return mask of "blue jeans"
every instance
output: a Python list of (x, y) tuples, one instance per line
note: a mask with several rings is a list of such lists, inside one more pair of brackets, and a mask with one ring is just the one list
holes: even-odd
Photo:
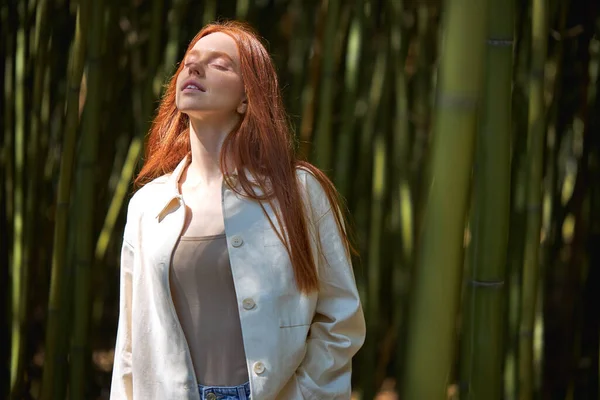
[(198, 385), (201, 400), (250, 400), (250, 383), (248, 382), (238, 386), (212, 386)]

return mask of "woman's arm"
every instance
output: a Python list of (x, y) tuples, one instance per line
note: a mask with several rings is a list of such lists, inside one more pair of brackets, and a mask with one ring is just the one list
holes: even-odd
[(313, 175), (307, 174), (307, 185), (312, 211), (317, 217), (314, 224), (317, 230), (317, 235), (322, 251), (318, 258), (318, 266), (320, 286), (315, 316), (312, 322), (307, 340), (307, 350), (305, 358), (296, 372), (296, 378), (305, 399), (351, 399), (351, 378), (352, 358), (363, 344), (365, 337), (365, 322), (351, 263), (343, 241), (337, 226), (333, 211), (320, 184)]
[(131, 350), (132, 295), (132, 281), (135, 251), (130, 236), (132, 224), (129, 220), (132, 216), (131, 208), (131, 201), (128, 212), (128, 220), (125, 229), (121, 255), (120, 278), (120, 287), (119, 316), (116, 342), (110, 396), (110, 400), (133, 400)]

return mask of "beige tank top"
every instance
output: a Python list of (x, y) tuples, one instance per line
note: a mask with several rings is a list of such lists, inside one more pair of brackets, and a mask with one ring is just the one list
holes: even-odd
[(209, 236), (195, 237), (182, 236), (175, 247), (170, 274), (170, 285), (173, 300), (178, 317), (189, 346), (198, 383), (211, 386), (236, 386), (248, 382), (248, 376), (236, 295), (230, 265), (225, 234)]

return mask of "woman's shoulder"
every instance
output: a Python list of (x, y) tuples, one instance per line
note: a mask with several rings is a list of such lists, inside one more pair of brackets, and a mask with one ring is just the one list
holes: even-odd
[(317, 178), (314, 171), (315, 167), (310, 164), (306, 162), (296, 164), (295, 170), (297, 179), (305, 186), (310, 185), (321, 185)]
[(323, 215), (330, 207), (329, 201), (325, 187), (325, 185), (331, 184), (330, 182), (323, 172), (316, 167), (306, 162), (296, 165), (296, 175), (303, 193), (311, 205), (311, 207), (317, 217)]
[(129, 214), (134, 213), (139, 214), (143, 212), (145, 208), (149, 206), (157, 199), (161, 197), (161, 195), (165, 193), (171, 172), (156, 178), (140, 187), (132, 196), (129, 202), (128, 211)]

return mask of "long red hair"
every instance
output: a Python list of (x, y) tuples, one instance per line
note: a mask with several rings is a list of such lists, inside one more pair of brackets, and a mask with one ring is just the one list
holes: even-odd
[[(230, 170), (225, 163), (227, 153), (238, 171), (246, 170), (257, 179), (257, 183), (250, 182), (244, 173), (238, 173), (238, 180), (242, 189), (238, 191), (230, 184), (231, 188), (240, 194), (260, 202), (264, 201), (279, 205), (280, 212), (275, 213), (280, 226), (285, 226), (287, 235), (282, 235), (276, 230), (286, 247), (293, 267), (297, 287), (301, 291), (307, 293), (318, 289), (318, 279), (315, 261), (311, 255), (307, 220), (296, 172), (296, 168), (304, 168), (318, 180), (334, 210), (342, 211), (340, 198), (332, 183), (324, 173), (310, 163), (296, 159), (294, 139), (283, 104), (276, 72), (270, 56), (255, 32), (246, 24), (235, 21), (208, 24), (193, 38), (185, 53), (190, 51), (199, 39), (214, 32), (223, 32), (234, 39), (239, 51), (241, 71), (247, 98), (247, 109), (240, 123), (226, 138), (222, 147), (220, 163), (222, 171)], [(153, 179), (172, 171), (190, 150), (189, 123), (187, 115), (179, 111), (175, 104), (176, 80), (183, 67), (182, 62), (167, 86), (149, 133), (146, 150), (145, 162), (134, 183), (138, 188)], [(343, 213), (333, 212), (341, 236), (346, 246), (347, 252), (354, 251), (344, 226)], [(258, 194), (254, 189), (254, 183), (260, 187), (262, 194)]]

